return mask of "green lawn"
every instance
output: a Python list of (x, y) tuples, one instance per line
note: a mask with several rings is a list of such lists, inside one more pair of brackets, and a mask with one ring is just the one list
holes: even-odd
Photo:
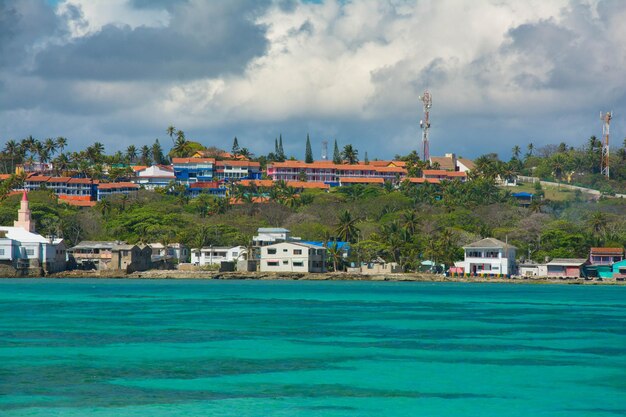
[[(576, 195), (575, 191), (567, 189), (554, 186), (542, 186), (545, 195), (545, 199), (555, 201), (561, 201), (574, 200)], [(523, 192), (536, 193), (535, 189), (534, 184), (526, 183), (518, 183), (517, 187), (502, 187), (513, 192), (511, 193)], [(582, 197), (588, 199), (589, 196), (583, 192)]]

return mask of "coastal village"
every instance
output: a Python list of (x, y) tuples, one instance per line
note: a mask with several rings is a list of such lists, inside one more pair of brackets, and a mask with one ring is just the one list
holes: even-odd
[[(53, 193), (61, 204), (87, 209), (116, 198), (128, 199), (140, 192), (180, 192), (189, 200), (207, 196), (236, 205), (251, 203), (263, 210), (263, 204), (271, 202), (271, 194), (277, 186), (290, 190), (294, 197), (312, 189), (319, 193), (367, 187), (392, 190), (401, 188), (444, 187), (448, 184), (463, 184), (478, 177), (476, 163), (451, 153), (422, 162), (418, 157), (387, 160), (358, 160), (347, 145), (339, 158), (336, 150), (332, 161), (324, 150), (321, 160), (313, 161), (307, 137), (307, 159), (301, 160), (279, 158), (273, 161), (254, 161), (247, 150), (241, 151), (235, 138), (232, 152), (201, 149), (182, 157), (171, 157), (171, 163), (143, 165), (136, 163), (104, 165), (102, 174), (97, 178), (59, 167), (53, 162), (31, 160), (15, 166), (15, 173), (1, 175), (0, 180), (11, 185), (5, 196), (20, 195), (20, 206), (13, 226), (0, 226), (0, 263), (4, 276), (42, 276), (73, 271), (91, 271), (124, 275), (151, 270), (204, 271), (246, 273), (294, 273), (305, 274), (328, 273), (388, 277), (408, 272), (398, 261), (378, 255), (356, 261), (350, 253), (355, 240), (332, 236), (319, 241), (293, 235), (286, 227), (260, 227), (250, 241), (241, 241), (235, 246), (210, 245), (195, 247), (172, 241), (99, 241), (83, 240), (71, 246), (62, 236), (43, 236), (37, 233), (37, 227), (29, 209), (29, 194), (41, 190)], [(491, 236), (485, 236), (462, 246), (462, 258), (451, 262), (420, 256), (416, 272), (466, 278), (514, 278), (529, 279), (548, 278), (622, 281), (626, 278), (626, 264), (623, 247), (591, 247), (586, 258), (552, 258), (536, 262), (520, 256), (515, 246)], [(532, 202), (542, 197), (531, 192), (512, 192), (509, 197), (520, 207), (528, 209)], [(517, 186), (519, 175), (499, 173), (492, 178), (498, 186), (505, 189)], [(275, 151), (281, 154), (282, 138)]]

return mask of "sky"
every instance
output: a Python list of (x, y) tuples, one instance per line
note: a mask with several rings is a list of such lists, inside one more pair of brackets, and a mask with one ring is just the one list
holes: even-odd
[(177, 0), (0, 0), (0, 148), (9, 139), (67, 137), (73, 151), (100, 140), (110, 152), (151, 143), (158, 137), (166, 148), (172, 143), (165, 130), (170, 124), (184, 131), (188, 139), (230, 150), (233, 138), (259, 156), (273, 150), (275, 138), (282, 133), (286, 154), (304, 158), (306, 135), (310, 135), (315, 157), (319, 158), (322, 140), (328, 140), (331, 154), (333, 141), (358, 148), (360, 158), (387, 158), (421, 149), (420, 121), (423, 111), (419, 97), (427, 88), (434, 98), (431, 113), (431, 155), (453, 152), (471, 158), (494, 151), (507, 160), (513, 146), (542, 145), (563, 142), (578, 147), (592, 135), (601, 136), (600, 111), (614, 111), (611, 132), (613, 146), (621, 145), (626, 134), (626, 0), (414, 0), (303, 1), (289, 0)]

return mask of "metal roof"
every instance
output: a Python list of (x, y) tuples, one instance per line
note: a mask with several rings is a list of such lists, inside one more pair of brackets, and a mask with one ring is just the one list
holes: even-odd
[(479, 241), (470, 244), (462, 247), (465, 248), (473, 248), (490, 249), (494, 248), (501, 249), (516, 249), (516, 247), (508, 244), (497, 239), (493, 238), (486, 238)]

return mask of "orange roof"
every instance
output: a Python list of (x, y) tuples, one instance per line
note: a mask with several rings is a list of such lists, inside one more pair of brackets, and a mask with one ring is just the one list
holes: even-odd
[(95, 201), (73, 200), (65, 199), (59, 199), (59, 203), (64, 203), (68, 204), (72, 206), (83, 207), (92, 207), (96, 205), (98, 203)]
[(47, 176), (33, 175), (32, 176), (28, 176), (26, 179), (26, 181), (37, 182), (44, 182), (48, 181), (51, 177)]
[(383, 184), (385, 179), (381, 178), (369, 178), (349, 177), (340, 177), (339, 182), (347, 184), (353, 183), (356, 184)]
[(143, 170), (149, 167), (142, 165), (134, 165), (136, 166), (131, 166), (132, 170), (135, 172)]
[(406, 166), (406, 162), (404, 161), (390, 160), (376, 160), (372, 161), (369, 161), (369, 165), (371, 165), (377, 167), (404, 167)]
[(11, 174), (0, 174), (0, 180), (4, 180), (10, 178)]
[(49, 182), (63, 183), (67, 183), (71, 178), (72, 177), (50, 177), (48, 181)]
[[(253, 203), (265, 203), (270, 201), (271, 200), (267, 197), (253, 197), (252, 200)], [(237, 205), (244, 204), (244, 200), (235, 198), (230, 198), (230, 204)]]
[(430, 175), (447, 176), (450, 172), (445, 170), (441, 170), (430, 169), (426, 170), (423, 170), (423, 175)]
[(255, 185), (258, 187), (271, 187), (275, 184), (274, 181), (270, 180), (253, 180), (245, 179), (247, 180), (243, 180), (239, 181), (239, 184), (246, 187)]
[(287, 181), (287, 186), (304, 189), (329, 189), (330, 187), (329, 185), (322, 182), (317, 182), (297, 181)]
[(269, 167), (284, 168), (333, 168), (337, 166), (331, 161), (316, 161), (312, 163), (306, 163), (303, 161), (285, 161), (283, 162), (273, 162), (267, 165)]
[(392, 166), (388, 166), (386, 167), (376, 167), (375, 170), (376, 172), (387, 173), (405, 173), (407, 172), (405, 168)]
[(195, 163), (215, 163), (215, 159), (213, 158), (195, 158), (191, 157), (193, 158), (172, 158), (172, 163), (176, 164)]
[(260, 167), (260, 162), (253, 162), (245, 160), (223, 160), (221, 161), (217, 161), (216, 164), (218, 166), (225, 166), (227, 165), (236, 166)]
[(467, 173), (465, 172), (455, 171), (451, 171), (453, 172), (447, 172), (446, 175), (448, 177), (467, 177)]
[(103, 183), (99, 184), (98, 188), (99, 190), (114, 189), (123, 188), (127, 188), (140, 189), (139, 185), (135, 184), (131, 182), (119, 182), (115, 183)]
[(440, 183), (440, 180), (436, 178), (416, 178), (412, 177), (406, 179), (411, 183), (415, 183), (419, 184), (423, 183), (438, 184)]
[(609, 254), (620, 255), (624, 254), (624, 249), (622, 248), (610, 248), (596, 247), (592, 247), (591, 249), (591, 253), (594, 254)]
[(71, 178), (68, 182), (68, 183), (73, 184), (97, 184), (98, 182), (99, 181), (95, 181), (89, 178)]

